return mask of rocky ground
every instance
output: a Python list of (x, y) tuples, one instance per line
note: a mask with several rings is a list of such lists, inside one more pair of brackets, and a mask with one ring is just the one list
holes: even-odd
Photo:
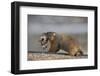
[(52, 60), (65, 59), (78, 59), (82, 58), (81, 59), (89, 57), (87, 55), (81, 56), (76, 56), (78, 57), (74, 56), (71, 56), (67, 55), (64, 53), (58, 53), (54, 54), (46, 53), (34, 53), (30, 52), (29, 54), (28, 52), (28, 60), (30, 61), (43, 60)]

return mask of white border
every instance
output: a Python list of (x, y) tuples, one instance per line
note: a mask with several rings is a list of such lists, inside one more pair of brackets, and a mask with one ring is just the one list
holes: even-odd
[[(51, 68), (69, 67), (87, 66), (93, 66), (94, 64), (94, 11), (86, 10), (66, 9), (51, 8), (35, 7), (28, 7), (22, 6), (24, 7), (20, 7), (20, 70), (38, 69)], [(38, 61), (27, 61), (27, 48), (28, 50), (27, 45), (27, 14), (40, 15), (52, 15), (67, 16), (73, 16), (88, 17), (88, 58), (86, 59), (70, 59), (66, 60), (68, 59), (64, 60), (54, 60)]]

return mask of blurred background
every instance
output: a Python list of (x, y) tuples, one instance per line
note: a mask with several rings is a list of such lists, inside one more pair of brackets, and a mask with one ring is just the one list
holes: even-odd
[(86, 17), (68, 16), (61, 16), (45, 15), (28, 15), (28, 52), (34, 52), (32, 53), (41, 52), (45, 52), (48, 50), (43, 50), (41, 47), (40, 43), (38, 41), (40, 37), (41, 34), (45, 32), (56, 32), (60, 34), (61, 33), (65, 33), (63, 34), (69, 35), (73, 37), (78, 41), (79, 41), (79, 42), (82, 47), (82, 49), (86, 55), (88, 51), (87, 46), (88, 42), (87, 44), (88, 40), (87, 42), (88, 36), (87, 34), (88, 30), (88, 18)]

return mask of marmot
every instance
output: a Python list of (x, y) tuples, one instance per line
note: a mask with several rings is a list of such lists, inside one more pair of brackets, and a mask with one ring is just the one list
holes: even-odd
[(83, 55), (82, 49), (81, 48), (78, 42), (79, 41), (77, 41), (73, 38), (70, 36), (66, 36), (63, 34), (58, 34), (55, 32), (45, 32), (47, 33), (43, 33), (41, 36), (39, 42), (40, 40), (41, 45), (43, 48), (44, 49), (48, 48), (48, 52), (55, 53), (59, 51), (60, 49), (66, 51), (69, 55), (74, 56), (78, 56)]

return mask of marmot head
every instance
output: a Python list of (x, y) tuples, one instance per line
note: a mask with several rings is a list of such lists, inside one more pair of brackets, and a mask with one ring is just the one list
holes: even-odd
[(40, 37), (39, 42), (40, 42), (43, 49), (46, 49), (48, 47), (48, 43), (49, 41), (53, 41), (55, 39), (56, 33), (54, 32), (45, 32), (47, 33), (42, 33), (42, 35)]

